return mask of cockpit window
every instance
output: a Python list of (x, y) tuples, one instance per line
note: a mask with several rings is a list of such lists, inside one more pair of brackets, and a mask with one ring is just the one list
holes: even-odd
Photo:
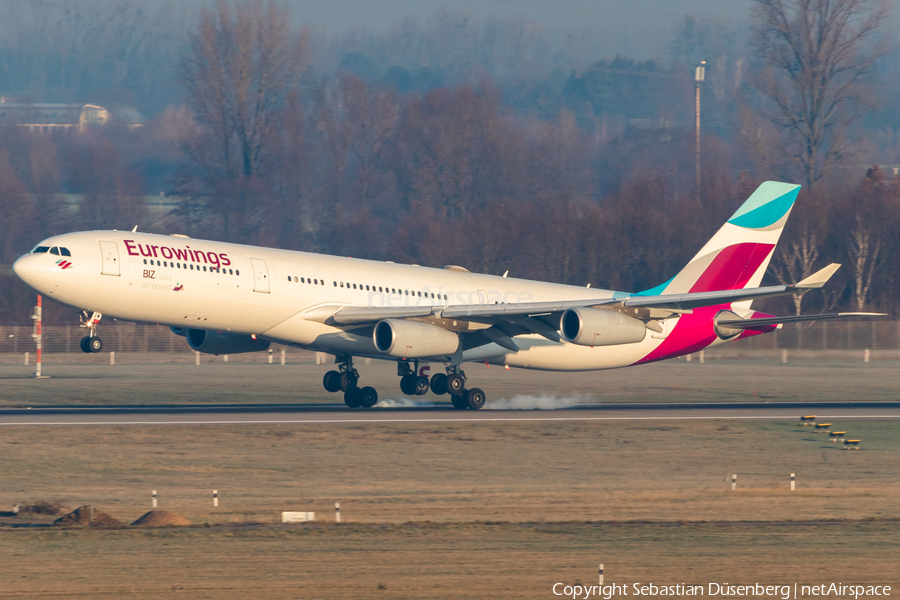
[(50, 249), (50, 253), (54, 255), (59, 255), (59, 251), (58, 247), (53, 247)]
[(71, 257), (71, 253), (68, 249), (64, 247), (60, 247), (60, 253), (62, 256)]
[(37, 246), (33, 251), (33, 253), (37, 254), (38, 253), (46, 253), (49, 251), (49, 247), (45, 246)]

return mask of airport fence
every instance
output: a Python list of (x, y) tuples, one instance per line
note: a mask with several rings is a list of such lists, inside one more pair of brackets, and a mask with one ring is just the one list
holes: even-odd
[[(793, 324), (769, 334), (756, 336), (739, 342), (733, 345), (747, 351), (788, 349), (807, 350), (889, 350), (900, 349), (900, 321), (882, 321), (821, 322), (810, 324)], [(113, 323), (101, 325), (99, 332), (104, 344), (103, 352), (132, 353), (193, 353), (184, 337), (175, 334), (166, 326), (146, 324)], [(45, 326), (43, 330), (43, 348), (45, 353), (81, 353), (79, 342), (86, 333), (86, 329), (76, 326)], [(33, 328), (29, 326), (0, 326), (0, 353), (18, 353), (34, 351)]]

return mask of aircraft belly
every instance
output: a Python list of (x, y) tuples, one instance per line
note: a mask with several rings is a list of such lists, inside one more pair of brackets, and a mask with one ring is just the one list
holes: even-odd
[(315, 321), (309, 320), (299, 314), (297, 314), (261, 333), (266, 338), (277, 342), (305, 346), (335, 353), (342, 353), (357, 355), (363, 354), (376, 355), (380, 354), (376, 349), (371, 335), (364, 335), (348, 332), (338, 328)]
[(514, 339), (521, 349), (518, 353), (508, 353), (505, 358), (505, 364), (514, 367), (537, 370), (562, 371), (581, 371), (611, 369), (631, 365), (650, 352), (661, 341), (648, 337), (640, 343), (587, 347), (563, 342), (557, 343), (535, 336), (518, 336)]

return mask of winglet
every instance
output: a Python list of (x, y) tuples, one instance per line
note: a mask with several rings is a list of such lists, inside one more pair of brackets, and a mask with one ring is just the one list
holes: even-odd
[(815, 289), (823, 287), (824, 285), (840, 267), (841, 265), (837, 263), (833, 263), (809, 276), (796, 284), (795, 288), (808, 289)]

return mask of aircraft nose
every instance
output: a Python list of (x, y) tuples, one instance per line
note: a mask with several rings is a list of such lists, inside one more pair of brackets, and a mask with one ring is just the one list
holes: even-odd
[(36, 272), (35, 257), (36, 256), (28, 254), (21, 257), (14, 262), (12, 266), (13, 271), (17, 277), (26, 282), (30, 282), (34, 280)]

